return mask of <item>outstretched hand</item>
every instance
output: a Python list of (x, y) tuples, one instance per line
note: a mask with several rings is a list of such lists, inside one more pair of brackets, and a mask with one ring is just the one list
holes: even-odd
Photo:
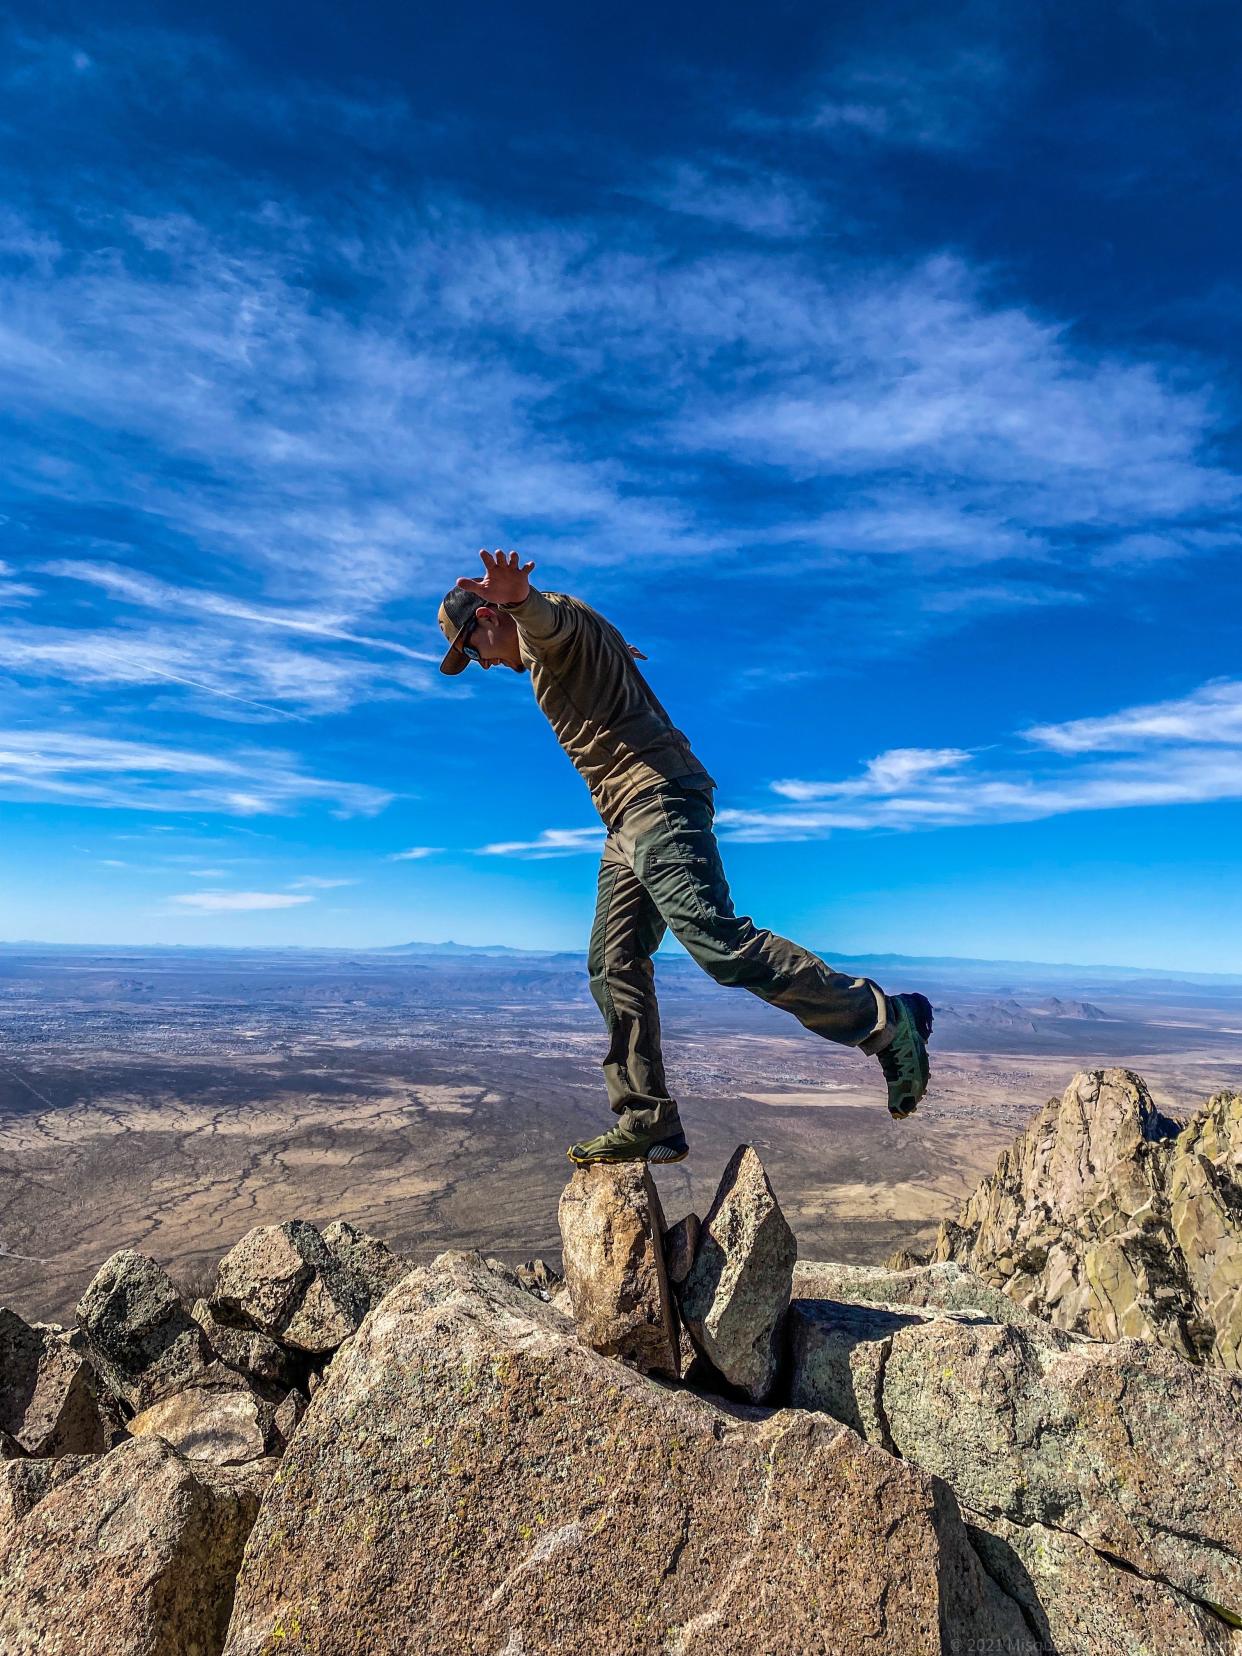
[(483, 578), (462, 577), (457, 580), (456, 586), (470, 591), (497, 604), (520, 604), (528, 596), (530, 589), (529, 577), (535, 566), (533, 561), (520, 566), (516, 551), (505, 552), (499, 549), (493, 554), (484, 549), (479, 553), (485, 569)]

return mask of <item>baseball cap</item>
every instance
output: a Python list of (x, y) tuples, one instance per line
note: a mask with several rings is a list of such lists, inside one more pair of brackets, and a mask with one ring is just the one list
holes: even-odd
[(449, 675), (460, 674), (469, 664), (469, 660), (460, 647), (459, 641), (473, 622), (476, 612), (488, 601), (464, 588), (454, 587), (445, 596), (439, 608), (437, 619), (442, 632), (450, 645), (440, 665), (440, 672)]

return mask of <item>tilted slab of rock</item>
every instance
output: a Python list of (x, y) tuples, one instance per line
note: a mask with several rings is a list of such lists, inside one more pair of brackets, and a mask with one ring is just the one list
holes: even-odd
[(81, 1463), (70, 1478), (48, 1487), (34, 1505), (0, 1535), (0, 1649), (8, 1656), (175, 1656), (214, 1656), (223, 1643), (237, 1567), (259, 1504), (260, 1477), (188, 1461), (158, 1438), (127, 1441), (107, 1454)]
[(698, 1245), (702, 1222), (693, 1211), (668, 1227), (663, 1235), (663, 1249), (668, 1279), (675, 1289), (679, 1289), (689, 1274)]
[[(965, 1506), (1015, 1522), (1069, 1530), (1097, 1549), (1196, 1598), (1242, 1617), (1242, 1381), (1219, 1371), (1203, 1370), (1150, 1343), (1094, 1343), (1048, 1327), (1021, 1328), (911, 1312), (903, 1323), (896, 1307), (879, 1308), (868, 1330), (863, 1307), (840, 1308), (858, 1317), (858, 1345), (848, 1356), (858, 1421), (868, 1435), (949, 1482)], [(820, 1372), (841, 1376), (842, 1323), (828, 1329)], [(814, 1322), (800, 1318), (801, 1338), (813, 1344)], [(794, 1374), (794, 1389), (814, 1397), (814, 1387)], [(799, 1366), (814, 1378), (815, 1365), (803, 1351)]]
[(585, 1167), (574, 1171), (561, 1196), (558, 1215), (563, 1248), (564, 1271), (581, 1339), (599, 1353), (632, 1360), (640, 1370), (676, 1377), (680, 1374), (678, 1330), (662, 1252), (663, 1216), (655, 1187), (644, 1162)]
[(956, 1261), (894, 1269), (886, 1267), (797, 1261), (793, 1272), (793, 1300), (845, 1302), (979, 1312), (991, 1320), (1027, 1326), (1042, 1320)]
[(679, 1301), (683, 1319), (697, 1349), (725, 1380), (758, 1403), (772, 1391), (779, 1372), (782, 1322), (790, 1297), (797, 1246), (754, 1147), (742, 1144), (731, 1158), (701, 1229), (693, 1263), (682, 1285)]
[(29, 1325), (9, 1309), (0, 1307), (0, 1432), (10, 1437), (20, 1453), (37, 1456), (98, 1453), (111, 1443), (109, 1411), (102, 1403), (100, 1380), (89, 1361), (74, 1348), (64, 1332), (41, 1325)]
[(241, 1377), (217, 1364), (201, 1384), (163, 1398), (134, 1417), (127, 1425), (131, 1437), (159, 1436), (191, 1460), (205, 1460), (217, 1465), (241, 1465), (280, 1451), (284, 1441), (276, 1423), (277, 1405), (257, 1395), (253, 1389), (239, 1383)]
[(218, 1263), (216, 1284), (209, 1302), (213, 1312), (222, 1322), (245, 1323), (301, 1351), (317, 1355), (332, 1351), (353, 1333), (370, 1307), (370, 1292), (351, 1268), (327, 1244), (314, 1225), (294, 1219), (278, 1226), (257, 1227), (246, 1234)]
[(239, 1579), (226, 1656), (255, 1656), (281, 1648), (301, 1656), (355, 1656), (360, 1638), (369, 1656), (449, 1656), (458, 1652), (631, 1656), (724, 1656), (840, 1650), (863, 1656), (997, 1649), (1020, 1654), (1034, 1649), (1016, 1606), (982, 1571), (949, 1490), (920, 1470), (883, 1454), (824, 1416), (725, 1409), (593, 1354), (558, 1314), (467, 1255), (444, 1255), (393, 1290), (328, 1369), (265, 1501)]
[(1242, 1646), (1238, 1633), (1217, 1616), (1167, 1584), (1115, 1566), (1074, 1535), (1037, 1524), (1022, 1526), (962, 1509), (974, 1547), (994, 1579), (1025, 1607), (1028, 1623), (1038, 1632), (1041, 1650), (1071, 1656), (1116, 1653), (1120, 1656), (1234, 1656)]
[(1189, 1357), (1237, 1370), (1242, 1329), (1242, 1097), (1220, 1094), (1183, 1129), (1156, 1109), (1141, 1079), (1128, 1070), (1113, 1069), (1078, 1074), (1061, 1099), (1052, 1099), (954, 1217), (941, 1225), (932, 1258), (966, 1264), (1017, 1302), (1060, 1326), (1106, 1340), (1137, 1338), (1154, 1341)]
[(221, 1322), (206, 1300), (200, 1299), (193, 1305), (192, 1316), (202, 1329), (212, 1350), (220, 1360), (240, 1374), (283, 1389), (293, 1384), (296, 1378), (292, 1358), (278, 1341), (250, 1326), (237, 1326)]
[(144, 1409), (160, 1397), (194, 1382), (213, 1358), (202, 1331), (188, 1313), (171, 1278), (154, 1260), (128, 1249), (113, 1254), (93, 1279), (77, 1305), (77, 1318), (96, 1363), (116, 1391), (136, 1410)]

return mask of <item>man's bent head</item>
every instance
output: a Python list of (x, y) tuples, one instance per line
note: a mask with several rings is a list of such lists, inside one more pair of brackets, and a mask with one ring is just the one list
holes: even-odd
[(449, 645), (440, 667), (442, 673), (453, 675), (460, 673), (475, 659), (484, 669), (503, 664), (519, 672), (526, 671), (520, 651), (517, 627), (512, 618), (494, 605), (463, 589), (454, 587), (445, 597), (439, 608), (438, 623)]

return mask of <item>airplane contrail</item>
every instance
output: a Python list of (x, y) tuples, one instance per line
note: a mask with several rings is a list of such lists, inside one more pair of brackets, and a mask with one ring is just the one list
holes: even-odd
[(236, 695), (188, 678), (155, 668), (149, 664), (144, 664), (144, 670), (157, 677), (198, 689), (206, 693), (227, 699), (289, 719), (301, 722), (311, 722), (306, 716)]

